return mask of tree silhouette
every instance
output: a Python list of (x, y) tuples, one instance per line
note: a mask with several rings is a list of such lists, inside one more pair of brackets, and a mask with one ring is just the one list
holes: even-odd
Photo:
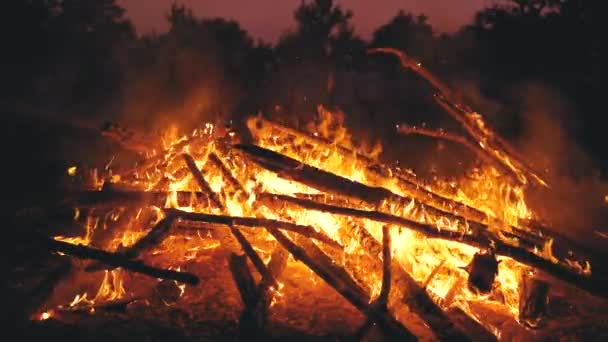
[(427, 22), (428, 18), (424, 15), (415, 16), (410, 13), (406, 13), (402, 10), (387, 24), (381, 26), (374, 32), (371, 46), (376, 47), (393, 47), (404, 51), (413, 56), (423, 60), (430, 60), (432, 55), (433, 41), (434, 40), (432, 27)]

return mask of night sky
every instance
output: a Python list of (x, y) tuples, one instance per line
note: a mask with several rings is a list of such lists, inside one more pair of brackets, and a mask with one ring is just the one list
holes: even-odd
[[(378, 26), (388, 22), (400, 9), (416, 14), (423, 13), (430, 17), (430, 21), (436, 30), (443, 32), (452, 32), (471, 20), (476, 11), (493, 2), (493, 0), (340, 0), (336, 2), (344, 8), (351, 9), (355, 14), (353, 20), (357, 33), (368, 39)], [(222, 17), (236, 20), (255, 38), (261, 38), (270, 42), (275, 42), (282, 32), (294, 26), (293, 12), (302, 0), (179, 0), (178, 3), (183, 4), (192, 9), (196, 16), (203, 17)], [(139, 33), (162, 32), (168, 28), (165, 17), (169, 10), (170, 6), (176, 0), (118, 0), (127, 10), (127, 14), (135, 24)]]

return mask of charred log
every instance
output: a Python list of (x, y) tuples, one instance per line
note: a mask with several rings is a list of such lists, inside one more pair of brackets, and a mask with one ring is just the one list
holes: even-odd
[(499, 261), (497, 261), (495, 256), (492, 251), (476, 252), (470, 263), (466, 267), (465, 269), (468, 273), (468, 285), (471, 290), (475, 292), (485, 293), (489, 293), (493, 286), (496, 277), (498, 273), (498, 267)]

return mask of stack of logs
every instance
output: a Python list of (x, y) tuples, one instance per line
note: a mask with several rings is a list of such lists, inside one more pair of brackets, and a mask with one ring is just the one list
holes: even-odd
[[(164, 208), (168, 196), (175, 195), (159, 186), (151, 191), (126, 190), (107, 186), (103, 190), (79, 191), (59, 207), (92, 208), (126, 206), (155, 206), (163, 209), (162, 217), (146, 235), (130, 246), (111, 252), (86, 246), (67, 243), (39, 235), (39, 239), (51, 250), (78, 258), (96, 260), (88, 267), (92, 270), (120, 268), (154, 277), (196, 285), (200, 281), (196, 275), (182, 271), (162, 269), (147, 265), (139, 259), (142, 253), (152, 249), (171, 234), (198, 227), (185, 223), (192, 222), (224, 227), (220, 241), (234, 252), (229, 259), (230, 270), (245, 307), (240, 320), (241, 335), (263, 337), (268, 310), (278, 278), (286, 266), (289, 255), (302, 262), (368, 318), (357, 334), (363, 337), (372, 326), (377, 326), (390, 339), (416, 340), (416, 336), (391, 314), (388, 303), (391, 291), (400, 291), (402, 301), (432, 329), (439, 339), (470, 340), (495, 340), (495, 336), (457, 307), (439, 306), (425, 289), (425, 284), (420, 284), (391, 257), (391, 243), (389, 231), (392, 227), (412, 230), (429, 238), (459, 242), (480, 249), (467, 268), (469, 288), (476, 291), (489, 292), (499, 267), (496, 256), (506, 256), (535, 269), (552, 281), (562, 281), (599, 297), (608, 297), (607, 289), (596, 276), (584, 275), (562, 263), (549, 260), (534, 253), (534, 248), (542, 248), (549, 238), (560, 238), (548, 228), (525, 222), (518, 226), (512, 226), (502, 235), (488, 228), (494, 219), (475, 208), (442, 196), (421, 185), (415, 177), (397, 172), (345, 147), (337, 146), (340, 151), (368, 165), (366, 172), (377, 178), (395, 178), (407, 192), (407, 196), (397, 194), (385, 188), (363, 184), (301, 162), (286, 155), (256, 145), (233, 144), (224, 139), (215, 141), (216, 150), (208, 153), (203, 172), (184, 149), (191, 141), (185, 140), (135, 169), (122, 173), (123, 180), (160, 165), (168, 158), (180, 158), (200, 189), (196, 192), (184, 191), (176, 193), (178, 202), (207, 202), (210, 212), (188, 212), (172, 208)], [(251, 196), (234, 175), (228, 159), (254, 162), (258, 167), (275, 173), (281, 178), (302, 184), (332, 196), (304, 195), (290, 196), (264, 192), (256, 193), (253, 205), (280, 212), (285, 208), (296, 208), (383, 223), (382, 240), (378, 241), (362, 227), (353, 227), (351, 234), (382, 267), (382, 283), (380, 295), (374, 300), (346, 270), (332, 261), (332, 257), (318, 245), (341, 250), (341, 244), (310, 226), (300, 225), (283, 213), (280, 219), (229, 216), (224, 195), (213, 192), (204, 171), (205, 166), (220, 171), (231, 196), (245, 200)], [(465, 144), (510, 179), (521, 184), (547, 185), (545, 181), (493, 132), (475, 122), (479, 118), (454, 98), (451, 91), (417, 63), (400, 52), (385, 49), (374, 52), (398, 53), (404, 65), (416, 70), (436, 87), (438, 102), (467, 129), (474, 141), (441, 133), (439, 137)], [(456, 221), (467, 222), (470, 232), (443, 230), (431, 225), (371, 208), (380, 208), (384, 200), (407, 203), (412, 199), (424, 204), (428, 210)], [(548, 281), (536, 278), (522, 280), (520, 307), (520, 322), (529, 327), (536, 327), (544, 314), (549, 288)], [(241, 232), (240, 227), (265, 229), (279, 243), (268, 263), (264, 262), (252, 244)], [(336, 148), (335, 144), (322, 138), (282, 126), (259, 117), (254, 124), (305, 140), (312, 144)], [(248, 258), (262, 278), (257, 284), (247, 264)], [(401, 126), (404, 133), (421, 133), (416, 129)], [(48, 213), (59, 212), (59, 208), (51, 208)], [(518, 244), (506, 242), (505, 235)], [(577, 252), (586, 253), (582, 246)]]

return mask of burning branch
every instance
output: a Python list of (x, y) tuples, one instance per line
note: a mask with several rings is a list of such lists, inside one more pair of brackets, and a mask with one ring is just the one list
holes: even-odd
[(543, 186), (548, 186), (546, 182), (524, 162), (522, 157), (517, 154), (512, 147), (503, 140), (483, 122), (481, 116), (477, 113), (473, 112), (468, 106), (462, 104), (461, 98), (457, 96), (449, 87), (427, 69), (423, 67), (421, 63), (408, 56), (402, 51), (392, 48), (376, 48), (369, 51), (371, 53), (381, 53), (392, 54), (398, 57), (403, 67), (413, 70), (432, 85), (439, 93), (435, 98), (440, 105), (457, 121), (462, 124), (467, 131), (478, 143), (481, 147), (500, 162), (517, 174), (519, 179), (525, 184), (531, 181)]
[(102, 250), (80, 245), (76, 245), (48, 238), (44, 238), (44, 243), (49, 249), (83, 259), (90, 259), (102, 262), (114, 268), (123, 268), (138, 273), (144, 274), (156, 278), (175, 280), (181, 282), (193, 285), (199, 284), (199, 278), (195, 275), (190, 273), (170, 270), (161, 269), (149, 266), (138, 260), (133, 260), (119, 254), (107, 252)]

